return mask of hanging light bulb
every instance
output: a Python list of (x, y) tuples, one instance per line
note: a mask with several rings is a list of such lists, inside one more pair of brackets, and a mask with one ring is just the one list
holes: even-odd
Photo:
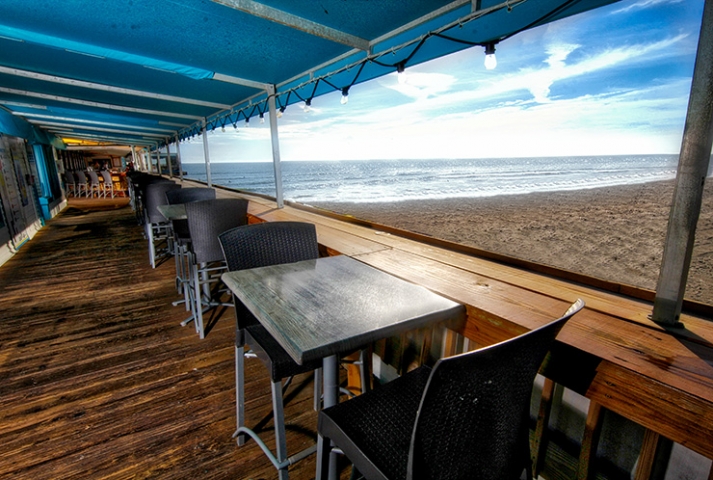
[(349, 87), (346, 87), (342, 88), (342, 96), (340, 102), (342, 105), (346, 105), (348, 103)]
[(401, 62), (397, 64), (397, 79), (399, 84), (406, 84), (405, 67), (404, 62)]
[(276, 114), (277, 118), (281, 118), (283, 115), (286, 109), (286, 106), (281, 106)]
[(221, 128), (221, 131), (224, 132), (225, 132), (225, 125), (223, 124)]
[(311, 98), (309, 98), (305, 100), (303, 108), (304, 110), (304, 112), (310, 112), (311, 108)]
[(496, 68), (497, 64), (497, 60), (495, 56), (495, 43), (492, 42), (485, 45), (485, 56), (484, 65), (487, 70), (492, 70)]
[(264, 114), (265, 113), (260, 113), (259, 115), (260, 123), (263, 124), (265, 123)]
[(249, 126), (249, 119), (250, 118), (246, 117), (245, 122), (245, 128), (248, 128)]

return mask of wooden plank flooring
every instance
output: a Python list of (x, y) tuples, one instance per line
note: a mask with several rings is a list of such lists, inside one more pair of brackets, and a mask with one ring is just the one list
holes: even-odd
[[(127, 479), (150, 478), (173, 479), (273, 479), (277, 474), (253, 441), (239, 448), (231, 437), (235, 427), (234, 398), (234, 320), (232, 308), (224, 311), (202, 342), (191, 325), (182, 328), (179, 323), (188, 315), (184, 308), (170, 306), (178, 298), (173, 281), (175, 270), (172, 259), (151, 270), (142, 230), (125, 200), (76, 200), (52, 220), (0, 270), (0, 478), (35, 479)], [(312, 410), (312, 376), (297, 378), (285, 410), (288, 421), (288, 450), (293, 454), (315, 440), (316, 413)], [(264, 439), (273, 445), (269, 380), (259, 359), (247, 359), (248, 424), (264, 423)], [(290, 469), (291, 479), (314, 478), (314, 455)]]

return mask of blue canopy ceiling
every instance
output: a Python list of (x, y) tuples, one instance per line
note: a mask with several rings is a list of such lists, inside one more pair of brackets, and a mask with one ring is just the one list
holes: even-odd
[(0, 4), (0, 108), (27, 121), (45, 133), (117, 144), (150, 145), (185, 137), (198, 131), (204, 123), (210, 128), (267, 112), (268, 86), (274, 86), (279, 108), (393, 72), (400, 64), (407, 67), (469, 47), (502, 41), (520, 31), (617, 1), (613, 0), (328, 0), (315, 1), (273, 0), (62, 0), (3, 0)]

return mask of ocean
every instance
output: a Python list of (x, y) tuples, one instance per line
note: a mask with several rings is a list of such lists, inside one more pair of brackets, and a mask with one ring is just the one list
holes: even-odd
[[(284, 199), (307, 204), (314, 202), (393, 202), (418, 199), (437, 199), (507, 195), (595, 188), (609, 186), (644, 183), (675, 178), (678, 155), (622, 155), (609, 156), (461, 159), (338, 161), (285, 161), (281, 163)], [(211, 163), (211, 178), (213, 184), (275, 196), (273, 164), (269, 162), (237, 163)], [(182, 166), (187, 178), (206, 181), (205, 165), (201, 163), (187, 163)]]

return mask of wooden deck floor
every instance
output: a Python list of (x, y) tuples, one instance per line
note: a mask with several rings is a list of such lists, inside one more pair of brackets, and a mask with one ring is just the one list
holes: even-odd
[[(177, 297), (173, 282), (175, 270), (172, 260), (151, 270), (141, 230), (125, 200), (107, 201), (75, 200), (0, 270), (0, 478), (33, 479), (124, 479), (152, 478), (171, 479), (276, 479), (274, 470), (253, 441), (238, 449), (231, 435), (235, 428), (233, 347), (234, 323), (233, 310), (227, 308), (205, 340), (200, 341), (193, 326), (181, 327), (179, 322), (187, 316), (183, 307), (170, 306)], [(289, 452), (293, 453), (315, 441), (316, 414), (312, 409), (312, 377), (299, 378), (287, 406)], [(270, 412), (269, 381), (259, 359), (247, 360), (248, 424), (256, 424)], [(291, 479), (314, 478), (314, 455), (290, 469)], [(263, 430), (268, 444), (272, 445), (272, 420), (268, 419)]]

